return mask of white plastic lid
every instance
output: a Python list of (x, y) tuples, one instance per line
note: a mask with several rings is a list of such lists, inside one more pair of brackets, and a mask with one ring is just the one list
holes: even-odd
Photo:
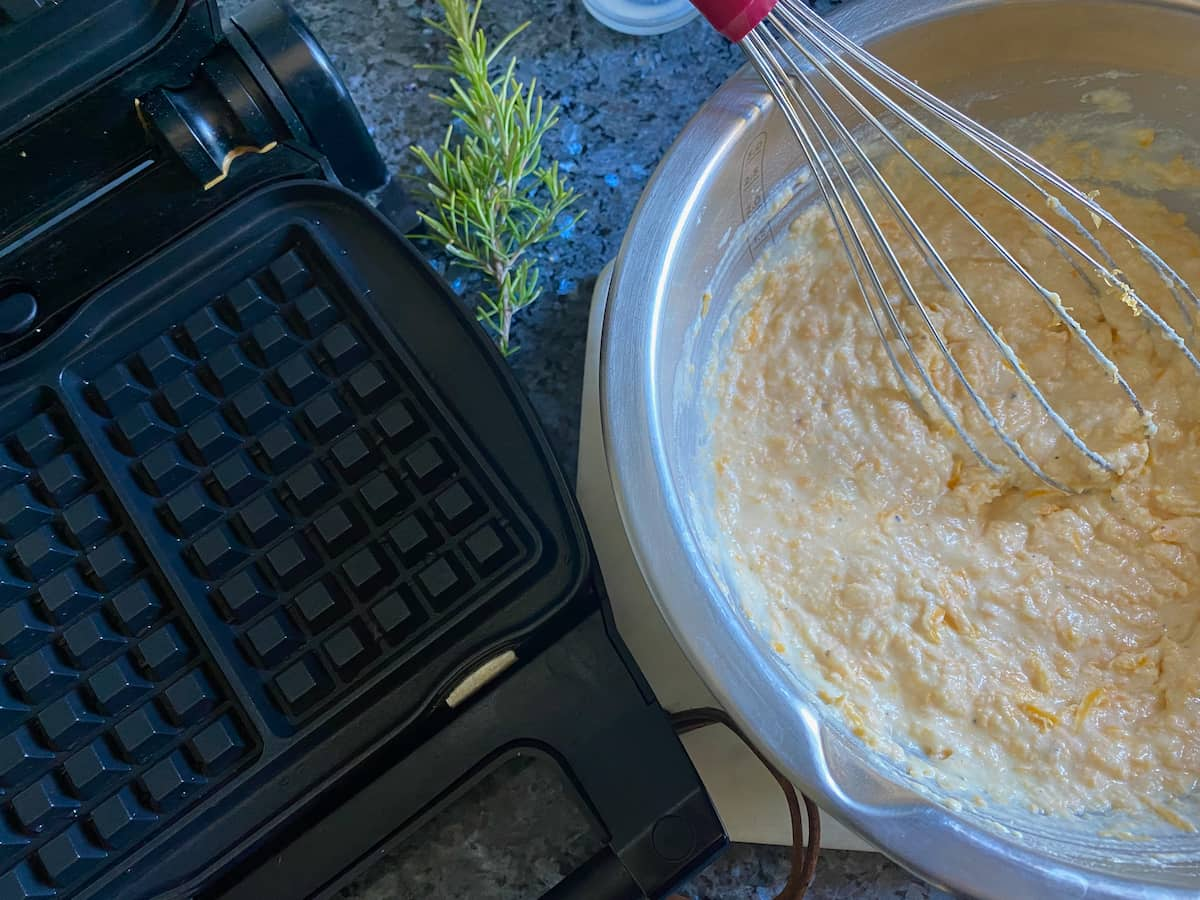
[(584, 6), (592, 16), (607, 27), (620, 32), (633, 35), (648, 35), (665, 33), (682, 26), (698, 15), (698, 11), (689, 0), (583, 0)]

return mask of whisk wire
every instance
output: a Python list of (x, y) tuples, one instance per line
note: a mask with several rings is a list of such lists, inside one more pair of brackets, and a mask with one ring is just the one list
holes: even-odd
[[(943, 338), (860, 186), (863, 174), (947, 290), (961, 302), (1023, 388), (1058, 431), (1082, 456), (1104, 471), (1117, 472), (1112, 462), (1092, 448), (1058, 411), (996, 327), (987, 318), (941, 253), (808, 73), (814, 72), (883, 138), (1027, 286), (1039, 296), (1052, 315), (1080, 343), (1135, 410), (1149, 435), (1155, 427), (1133, 387), (1056, 293), (1034, 275), (865, 103), (860, 91), (996, 195), (1030, 225), (1045, 235), (1101, 301), (1106, 287), (1118, 292), (1121, 300), (1152, 331), (1182, 352), (1197, 372), (1200, 362), (1177, 329), (1142, 299), (1095, 233), (1036, 177), (1085, 209), (1097, 224), (1107, 223), (1132, 246), (1169, 289), (1188, 334), (1194, 334), (1192, 307), (1200, 309), (1200, 300), (1180, 275), (1093, 199), (1029, 156), (869, 55), (797, 0), (781, 0), (740, 44), (771, 90), (799, 142), (852, 265), (853, 273), (894, 370), (916, 402), (916, 387), (888, 338), (889, 328), (926, 391), (970, 451), (994, 472), (1001, 470), (974, 441), (946, 396), (937, 390), (889, 298), (876, 257), (881, 256), (885, 266), (973, 406), (1008, 451), (1043, 483), (1070, 493), (1069, 488), (1038, 465), (999, 420), (992, 407), (972, 383)], [(867, 76), (875, 76), (961, 135), (1043, 199), (1049, 210), (1077, 233), (1079, 242), (1018, 198)], [(859, 172), (852, 176), (846, 160)]]
[[(1145, 412), (1136, 395), (1111, 359), (1101, 351), (1084, 329), (1062, 304), (1059, 295), (1041, 284), (1015, 257), (896, 137), (828, 68), (797, 39), (795, 31), (808, 32), (803, 23), (790, 14), (784, 0), (775, 8), (789, 28), (781, 28), (792, 44), (830, 83), (918, 172), (1043, 300), (1055, 316), (1081, 341), (1092, 357), (1122, 390), (1139, 415), (1145, 419)], [(1055, 240), (1061, 241), (1086, 258), (1098, 269), (1103, 268), (1048, 222), (1017, 199), (909, 113), (864, 79), (851, 67), (840, 61), (828, 47), (810, 35), (804, 35), (831, 57), (839, 68), (849, 73), (908, 124), (936, 145), (966, 170), (1001, 196)], [(1015, 353), (994, 328), (956, 279), (955, 291), (1029, 393), (1070, 442), (1094, 463), (1107, 471), (1115, 471), (1110, 462), (1090, 448), (1057, 411), (1021, 365)], [(858, 148), (858, 142), (847, 133), (846, 139), (852, 147)]]
[[(1009, 451), (1044, 483), (1061, 491), (1069, 491), (1066, 486), (1046, 473), (1003, 426), (967, 376), (935, 325), (877, 220), (831, 142), (802, 96), (793, 93), (792, 98), (800, 106), (813, 129), (820, 137), (828, 155), (841, 173), (849, 193), (898, 282), (906, 299), (916, 311), (937, 349), (987, 424)], [(849, 146), (858, 162), (887, 203), (893, 214), (921, 249), (927, 261), (950, 287), (973, 309), (974, 304), (941, 255), (871, 160), (805, 73), (795, 68), (789, 75), (776, 60), (786, 57), (777, 36), (764, 30), (765, 39), (774, 46), (775, 54), (768, 54), (777, 75), (798, 82), (822, 112), (826, 120)], [(932, 392), (933, 386), (926, 367), (922, 365), (886, 297), (886, 293), (877, 277), (872, 277), (894, 330), (902, 342), (921, 379)], [(959, 417), (950, 413), (943, 395), (936, 394), (938, 405), (960, 435), (967, 435)], [(968, 447), (994, 471), (1000, 471), (999, 467), (981, 452), (973, 440), (965, 438)], [(808, 140), (801, 140), (807, 153), (810, 147)]]
[[(966, 430), (944, 395), (935, 387), (927, 370), (920, 365), (915, 350), (890, 304), (878, 272), (871, 263), (869, 254), (835, 183), (795, 108), (785, 107), (784, 113), (812, 164), (814, 179), (831, 214), (840, 239), (852, 263), (852, 270), (875, 328), (879, 335), (890, 362), (919, 409), (922, 405), (914, 385), (895, 354), (875, 304), (881, 306), (893, 332), (911, 360), (927, 391), (961, 439), (977, 458), (992, 471), (999, 472), (1001, 468), (982, 452)], [(782, 90), (787, 75), (760, 35), (750, 34), (743, 43), (749, 56), (771, 90)], [(906, 294), (916, 297), (911, 284), (870, 212), (858, 194), (850, 192), (857, 197), (860, 213), (867, 222), (877, 243), (881, 246)], [(801, 101), (800, 106), (814, 131), (820, 135), (830, 158), (842, 169), (843, 176), (852, 187), (853, 182), (806, 105)], [(864, 282), (864, 271), (877, 300), (873, 303), (871, 291)]]
[(784, 2), (787, 7), (802, 14), (815, 29), (829, 37), (858, 60), (874, 69), (891, 84), (915, 99), (927, 104), (943, 119), (970, 133), (998, 154), (997, 158), (1005, 162), (1003, 154), (1008, 154), (1023, 167), (1035, 173), (1087, 208), (1089, 212), (1111, 225), (1125, 238), (1130, 241), (1155, 269), (1200, 309), (1200, 299), (1187, 282), (1147, 245), (1125, 228), (1122, 223), (1086, 194), (1019, 148), (1013, 145), (900, 74), (885, 63), (868, 54), (806, 7), (797, 8), (789, 2)]
[[(1120, 290), (1176, 346), (1185, 352), (1193, 365), (1200, 371), (1200, 363), (1176, 331), (1138, 296), (1116, 270), (1115, 263), (1094, 234), (1058, 200), (1022, 170), (1033, 172), (1112, 227), (1127, 240), (1168, 285), (1190, 329), (1192, 319), (1180, 294), (1200, 309), (1200, 299), (1186, 281), (1157, 254), (1091, 197), (1026, 153), (938, 98), (856, 45), (804, 5), (793, 0), (780, 0), (775, 9), (791, 14), (794, 24), (864, 88), (953, 158), (959, 155), (937, 136), (843, 61), (828, 46), (817, 39), (817, 34), (827, 37), (850, 57), (935, 115), (938, 119), (961, 130), (994, 159), (1042, 196), (1049, 206), (1066, 219), (1106, 258), (1108, 266), (1101, 266), (1073, 242), (1026, 206), (1005, 194), (1021, 211), (1035, 216), (1050, 233), (1070, 246), (1094, 267), (1109, 286)], [(1000, 187), (980, 172), (977, 176), (994, 188)]]

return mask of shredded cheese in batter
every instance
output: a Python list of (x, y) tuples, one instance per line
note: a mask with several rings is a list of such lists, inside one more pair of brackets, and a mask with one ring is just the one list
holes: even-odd
[[(967, 178), (947, 183), (1041, 279), (1041, 296), (980, 248), (933, 191), (910, 191), (905, 200), (1035, 380), (1088, 442), (1115, 465), (1114, 475), (1085, 462), (1048, 423), (996, 351), (890, 220), (881, 222), (965, 373), (995, 407), (998, 418), (1052, 474), (1084, 490), (1069, 496), (1047, 488), (1015, 464), (997, 476), (981, 466), (938, 415), (918, 411), (892, 370), (825, 211), (809, 210), (738, 289), (728, 347), (710, 374), (715, 515), (737, 590), (751, 619), (862, 740), (916, 770), (958, 779), (974, 803), (1013, 803), (1059, 814), (1112, 810), (1146, 811), (1181, 830), (1195, 830), (1176, 802), (1196, 789), (1200, 772), (1200, 377), (1177, 348), (1148, 329), (1129, 284), (1150, 307), (1182, 329), (1175, 301), (1144, 259), (1124, 245), (1108, 249), (1123, 272), (1111, 286), (1067, 263), (1036, 229), (1009, 214), (1003, 202)], [(1105, 207), (1194, 285), (1200, 285), (1200, 238), (1156, 200), (1105, 185)], [(900, 289), (888, 293), (932, 378), (994, 459), (1008, 461), (921, 329)], [(1035, 153), (1069, 178), (1104, 182), (1112, 167), (1089, 147), (1055, 139)], [(1107, 374), (1062, 324), (1068, 310), (1115, 365)], [(1142, 398), (1158, 429), (1137, 414), (1111, 383), (1118, 369)], [(1179, 162), (1161, 168), (1176, 185), (1187, 180)], [(913, 176), (891, 170), (890, 182), (911, 189)], [(1138, 132), (1139, 146), (1154, 144), (1154, 132)]]

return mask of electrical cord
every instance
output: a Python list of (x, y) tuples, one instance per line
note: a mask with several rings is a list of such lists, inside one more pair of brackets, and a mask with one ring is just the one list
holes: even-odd
[[(681, 735), (719, 723), (736, 735), (758, 758), (776, 780), (785, 794), (791, 823), (792, 842), (789, 878), (774, 900), (802, 900), (814, 878), (820, 844), (820, 814), (814, 802), (807, 795), (799, 794), (791, 783), (755, 746), (727, 713), (717, 708), (696, 708), (673, 713), (670, 718), (675, 731)], [(805, 813), (809, 825), (805, 842)], [(804, 815), (801, 811), (800, 800), (804, 803)]]

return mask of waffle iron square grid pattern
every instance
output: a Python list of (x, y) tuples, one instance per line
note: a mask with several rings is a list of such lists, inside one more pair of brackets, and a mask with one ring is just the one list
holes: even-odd
[(171, 562), (213, 615), (209, 619), (246, 665), (246, 678), (260, 682), (262, 698), (283, 716), (282, 734), (295, 730), (388, 666), (402, 664), (451, 621), (485, 600), (536, 556), (533, 534), (498, 482), (478, 466), (455, 432), (441, 424), (407, 365), (378, 333), (322, 250), (303, 232), (297, 232), (271, 263), (221, 296), (182, 309), (175, 326), (96, 368), (84, 389), (87, 404), (138, 493), (154, 507), (155, 527), (173, 539), (178, 551)]
[(104, 870), (255, 758), (259, 748), (210, 656), (162, 578), (56, 397), (39, 389), (0, 410), (0, 898), (65, 896), (76, 886)]

